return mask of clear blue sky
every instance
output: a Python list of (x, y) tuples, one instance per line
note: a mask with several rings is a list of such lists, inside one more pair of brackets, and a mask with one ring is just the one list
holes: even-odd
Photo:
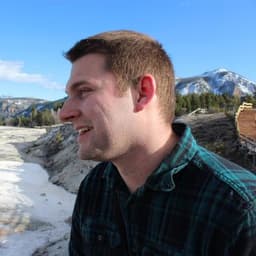
[(74, 43), (80, 39), (99, 32), (118, 29), (130, 29), (149, 34), (161, 42), (173, 61), (177, 77), (187, 77), (196, 75), (219, 68), (224, 68), (234, 71), (252, 81), (256, 81), (256, 0), (131, 0), (127, 1), (113, 0), (100, 1), (74, 0), (2, 0), (0, 10), (0, 96), (33, 97), (54, 100), (64, 97), (64, 87), (69, 75), (70, 65), (68, 61), (64, 59), (63, 52), (69, 49)]

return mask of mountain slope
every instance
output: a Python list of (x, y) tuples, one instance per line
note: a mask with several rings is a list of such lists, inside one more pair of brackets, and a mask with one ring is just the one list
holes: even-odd
[(188, 94), (195, 93), (199, 94), (204, 93), (225, 94), (236, 96), (254, 95), (256, 92), (256, 83), (251, 81), (236, 73), (225, 69), (217, 69), (212, 71), (203, 73), (202, 75), (188, 78), (180, 78), (176, 80), (176, 92), (182, 95), (186, 95)]
[(13, 116), (23, 116), (27, 117), (30, 116), (31, 113), (33, 108), (40, 112), (47, 110), (56, 109), (60, 107), (61, 107), (64, 102), (66, 98), (64, 98), (57, 100), (53, 101), (41, 102), (34, 104), (33, 104), (19, 112), (18, 112)]

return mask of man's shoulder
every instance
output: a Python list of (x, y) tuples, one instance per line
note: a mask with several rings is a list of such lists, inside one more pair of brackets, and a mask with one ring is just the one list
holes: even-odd
[(256, 174), (251, 171), (244, 168), (231, 161), (205, 149), (201, 148), (198, 153), (195, 159), (195, 163), (203, 170), (209, 172), (209, 175), (212, 175), (212, 177), (222, 183), (222, 187), (225, 187), (232, 190), (238, 194), (245, 201), (249, 203), (254, 203), (255, 205), (256, 199)]
[[(197, 153), (192, 160), (187, 168), (188, 172), (184, 172), (180, 179), (182, 181), (186, 180), (188, 184), (186, 186), (190, 189), (189, 192), (192, 196), (189, 200), (193, 202), (194, 209), (197, 209), (195, 214), (201, 222), (212, 223), (219, 229), (231, 234), (235, 234), (237, 225), (248, 225), (254, 229), (256, 225), (256, 175), (250, 171), (230, 161), (203, 148), (199, 148)], [(184, 189), (184, 181), (181, 187)]]

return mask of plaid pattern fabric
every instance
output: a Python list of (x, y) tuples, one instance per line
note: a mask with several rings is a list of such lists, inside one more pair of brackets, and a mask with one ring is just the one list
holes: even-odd
[(81, 184), (74, 209), (69, 250), (70, 255), (86, 255), (113, 256), (138, 255), (151, 256), (155, 255), (192, 256), (256, 256), (256, 176), (247, 170), (216, 155), (197, 145), (188, 127), (183, 124), (173, 124), (174, 131), (180, 136), (180, 140), (171, 153), (162, 162), (142, 187), (132, 194), (128, 190), (115, 167), (112, 163), (101, 163), (91, 171)]

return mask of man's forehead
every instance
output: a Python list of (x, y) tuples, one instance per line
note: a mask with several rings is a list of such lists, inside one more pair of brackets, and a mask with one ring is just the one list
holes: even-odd
[(92, 53), (90, 53), (83, 56), (82, 56), (76, 60), (72, 63), (72, 69), (82, 66), (87, 66), (89, 67), (97, 65), (100, 68), (106, 67), (106, 56), (102, 55), (104, 54)]

